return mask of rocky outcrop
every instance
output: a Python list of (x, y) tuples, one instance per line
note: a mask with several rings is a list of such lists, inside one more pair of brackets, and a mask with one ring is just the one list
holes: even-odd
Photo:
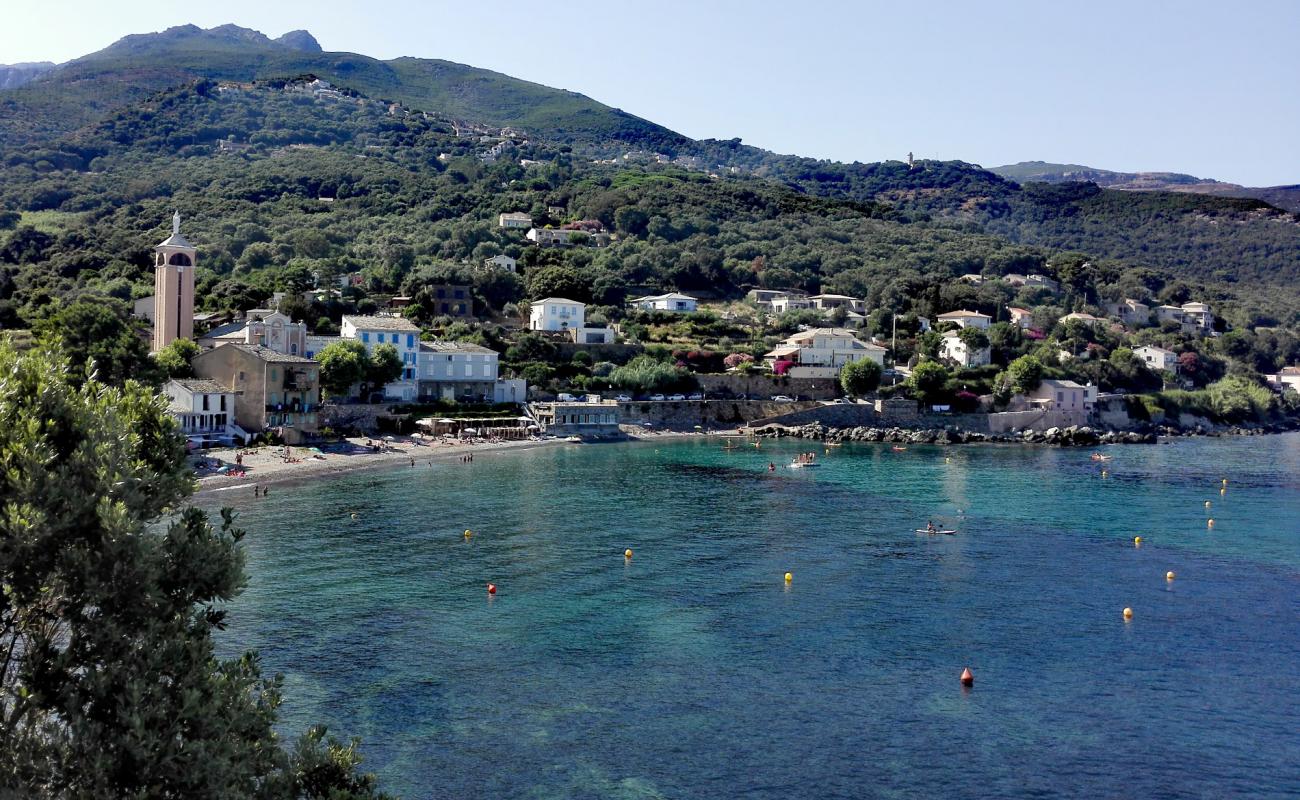
[(1109, 431), (1100, 433), (1087, 426), (1071, 426), (1063, 428), (1052, 428), (1042, 432), (1030, 431), (997, 434), (971, 431), (953, 427), (913, 429), (893, 427), (867, 427), (835, 428), (816, 423), (799, 426), (767, 425), (753, 431), (759, 436), (799, 438), (830, 442), (883, 442), (899, 444), (960, 444), (990, 442), (1039, 444), (1062, 446), (1094, 446), (1104, 444), (1153, 444), (1158, 440), (1154, 431), (1138, 432)]

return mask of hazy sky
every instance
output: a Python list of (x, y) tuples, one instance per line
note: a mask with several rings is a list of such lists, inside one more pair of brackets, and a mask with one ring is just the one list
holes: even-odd
[(1124, 171), (1178, 171), (1251, 185), (1300, 184), (1300, 0), (1127, 2), (834, 2), (830, 0), (723, 2), (661, 0), (655, 3), (386, 0), (379, 2), (228, 0), (217, 3), (116, 0), (7, 0), (0, 29), (0, 64), (36, 60), (64, 61), (101, 48), (122, 36), (191, 22), (206, 28), (230, 22), (276, 36), (295, 28), (308, 28), (326, 48), (388, 58), (405, 55), (448, 59), (579, 92), (694, 137), (742, 138), (748, 143), (782, 152), (847, 161), (918, 157), (965, 160), (989, 166), (1024, 160), (1060, 161)]

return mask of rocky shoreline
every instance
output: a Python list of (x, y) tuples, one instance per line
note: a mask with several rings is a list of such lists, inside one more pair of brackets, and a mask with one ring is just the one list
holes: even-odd
[(895, 427), (879, 428), (865, 426), (840, 428), (824, 426), (821, 422), (797, 426), (768, 425), (754, 430), (754, 434), (761, 437), (809, 439), (834, 443), (843, 442), (884, 442), (902, 444), (936, 444), (1007, 443), (1052, 445), (1065, 447), (1119, 444), (1155, 444), (1163, 437), (1188, 436), (1257, 435), (1287, 432), (1295, 427), (1279, 426), (1204, 428), (1185, 429), (1169, 426), (1148, 426), (1134, 431), (1098, 430), (1088, 426), (1073, 426), (1034, 431), (999, 433), (985, 433), (965, 430), (956, 427), (913, 429)]

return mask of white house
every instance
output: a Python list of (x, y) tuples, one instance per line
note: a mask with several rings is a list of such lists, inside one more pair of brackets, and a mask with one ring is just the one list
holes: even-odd
[(196, 446), (230, 445), (246, 440), (247, 433), (234, 424), (235, 404), (235, 392), (214, 380), (206, 379), (171, 379), (163, 389), (169, 401), (168, 412), (178, 423), (182, 434)]
[(818, 294), (808, 298), (812, 308), (826, 310), (842, 307), (850, 311), (861, 313), (865, 311), (866, 305), (865, 301), (848, 296), (836, 294)]
[(1197, 329), (1200, 334), (1207, 335), (1212, 331), (1215, 318), (1208, 304), (1197, 302), (1189, 302), (1182, 305), (1185, 322)]
[(525, 236), (527, 240), (541, 246), (566, 246), (570, 244), (571, 237), (580, 234), (584, 236), (591, 236), (587, 232), (579, 230), (569, 230), (549, 228), (534, 228), (529, 229)]
[(531, 228), (533, 224), (532, 219), (530, 214), (522, 212), (510, 212), (498, 214), (498, 227), (505, 229), (526, 229)]
[(565, 331), (585, 327), (585, 304), (564, 298), (546, 298), (531, 303), (529, 329), (536, 331)]
[(484, 260), (484, 267), (490, 270), (498, 270), (513, 273), (517, 272), (517, 262), (514, 258), (501, 254)]
[(1145, 363), (1148, 368), (1158, 372), (1164, 370), (1177, 373), (1178, 369), (1178, 358), (1176, 353), (1156, 346), (1147, 345), (1134, 348), (1133, 353)]
[(495, 396), (495, 385), (498, 379), (499, 359), (497, 352), (468, 342), (419, 342), (418, 371), (419, 398), (423, 400), (492, 401)]
[(651, 311), (655, 310), (682, 313), (694, 312), (697, 308), (697, 300), (689, 295), (677, 293), (668, 293), (662, 295), (641, 297), (630, 301), (630, 304), (642, 310)]
[(1098, 323), (1104, 323), (1106, 320), (1084, 312), (1073, 312), (1062, 317), (1060, 321), (1065, 322), (1076, 320), (1086, 325), (1091, 328), (1095, 328)]
[(1300, 366), (1287, 366), (1277, 373), (1271, 376), (1267, 376), (1269, 382), (1275, 386), (1278, 390), (1284, 392), (1289, 389), (1300, 394)]
[(950, 330), (943, 334), (940, 356), (945, 359), (950, 360), (962, 368), (972, 368), (989, 364), (991, 359), (991, 353), (988, 347), (972, 350), (961, 338), (959, 331)]
[(990, 327), (992, 319), (989, 315), (967, 310), (959, 310), (938, 315), (937, 320), (941, 322), (949, 322), (954, 323), (960, 327), (973, 327), (982, 330), (986, 330)]
[(410, 402), (417, 399), (419, 392), (417, 375), (420, 346), (420, 328), (410, 321), (400, 316), (348, 316), (344, 315), (340, 328), (341, 338), (358, 340), (364, 344), (369, 353), (379, 344), (391, 344), (396, 348), (403, 364), (403, 373), (399, 379), (386, 385), (384, 389), (384, 396)]
[(791, 293), (783, 293), (772, 298), (770, 302), (770, 307), (774, 313), (783, 313), (792, 310), (811, 308), (811, 302), (808, 297), (801, 294)]
[(869, 359), (883, 366), (886, 348), (857, 339), (851, 331), (841, 328), (820, 328), (801, 332), (789, 337), (778, 347), (766, 354), (765, 358), (769, 366), (775, 371), (779, 370), (791, 377), (822, 378), (835, 378), (845, 364)]

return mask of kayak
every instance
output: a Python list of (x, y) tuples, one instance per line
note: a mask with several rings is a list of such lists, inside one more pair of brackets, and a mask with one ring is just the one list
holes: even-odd
[(915, 529), (915, 533), (930, 534), (936, 534), (953, 535), (958, 532), (955, 530), (937, 530), (931, 531), (927, 529)]

